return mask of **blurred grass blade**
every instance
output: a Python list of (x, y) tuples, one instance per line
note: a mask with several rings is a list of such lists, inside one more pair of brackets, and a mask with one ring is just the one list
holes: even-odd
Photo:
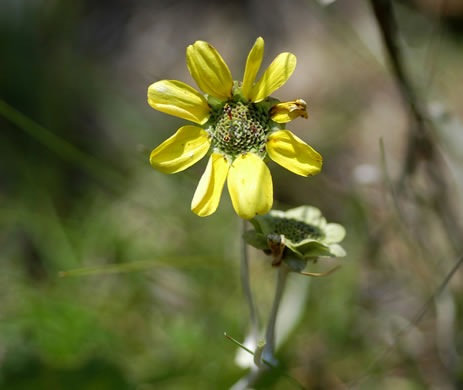
[(147, 270), (154, 268), (165, 267), (193, 267), (197, 268), (202, 266), (205, 267), (217, 267), (218, 263), (210, 260), (212, 259), (202, 256), (185, 256), (183, 257), (171, 257), (163, 259), (134, 261), (118, 264), (110, 264), (86, 267), (65, 271), (58, 272), (60, 277), (71, 277), (95, 275), (115, 274), (120, 273), (126, 273)]
[(124, 179), (122, 175), (106, 166), (103, 162), (77, 148), (71, 143), (58, 136), (34, 121), (8, 104), (4, 101), (0, 99), (0, 115), (8, 120), (44, 146), (51, 150), (64, 160), (69, 162), (80, 168), (90, 176), (119, 191), (122, 186)]
[(224, 336), (231, 341), (244, 350), (252, 355), (255, 353), (246, 347), (241, 343), (232, 337), (230, 336), (225, 332), (224, 331)]
[(324, 277), (329, 275), (333, 273), (338, 270), (341, 266), (340, 265), (336, 265), (336, 266), (329, 270), (325, 272), (321, 273), (303, 272), (299, 272), (299, 274), (307, 276), (316, 277)]

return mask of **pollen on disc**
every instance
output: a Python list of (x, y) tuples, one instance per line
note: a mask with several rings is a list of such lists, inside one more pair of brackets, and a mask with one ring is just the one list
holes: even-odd
[(268, 115), (260, 111), (255, 105), (251, 104), (247, 105), (240, 102), (228, 102), (224, 107), (222, 112), (218, 118), (213, 131), (212, 140), (212, 145), (224, 154), (234, 157), (249, 152), (253, 152), (260, 155), (265, 154), (265, 146), (268, 135), (268, 124), (269, 120)]

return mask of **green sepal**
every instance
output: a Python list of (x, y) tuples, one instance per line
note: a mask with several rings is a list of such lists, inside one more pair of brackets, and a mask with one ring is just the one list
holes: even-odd
[(341, 242), (344, 238), (346, 234), (346, 230), (345, 229), (342, 225), (335, 223), (328, 223), (325, 227), (325, 241), (329, 243), (336, 243)]
[(245, 104), (248, 104), (249, 102), (243, 95), (240, 83), (236, 81), (234, 81), (232, 89), (232, 94), (233, 98), (231, 99), (235, 102), (241, 102)]
[(293, 272), (299, 273), (301, 272), (306, 268), (308, 260), (307, 259), (303, 259), (299, 257), (293, 256), (288, 256), (284, 258), (284, 262), (288, 265)]
[(275, 105), (281, 102), (280, 101), (280, 100), (271, 97), (267, 97), (266, 99), (257, 103), (254, 103), (257, 109), (266, 114), (269, 113), (270, 109)]
[(312, 241), (303, 246), (298, 248), (299, 252), (303, 253), (304, 258), (319, 257), (340, 257), (345, 256), (345, 253), (340, 246), (335, 244), (333, 245), (324, 245), (318, 242)]
[(223, 101), (211, 95), (206, 95), (207, 101), (209, 105), (212, 109), (214, 112), (218, 112), (222, 110), (225, 103), (225, 101)]
[(258, 219), (255, 217), (250, 220), (250, 221), (256, 231), (257, 232), (262, 234), (263, 233)]
[(257, 231), (249, 230), (251, 231), (246, 231), (243, 235), (243, 237), (249, 245), (250, 245), (258, 249), (262, 249), (263, 250), (268, 249), (268, 245), (267, 241), (266, 236), (263, 235), (256, 232)]
[(342, 246), (338, 244), (332, 244), (328, 246), (330, 247), (331, 256), (339, 257), (343, 257), (346, 256), (346, 252)]
[(319, 209), (311, 206), (300, 206), (293, 209), (288, 210), (284, 213), (284, 217), (286, 218), (298, 220), (310, 224), (316, 225), (323, 229), (326, 224), (326, 221)]
[(273, 233), (273, 227), (271, 215), (267, 214), (263, 216), (258, 216), (254, 217), (251, 221), (255, 226), (258, 225), (259, 229), (262, 234), (266, 236), (269, 234)]

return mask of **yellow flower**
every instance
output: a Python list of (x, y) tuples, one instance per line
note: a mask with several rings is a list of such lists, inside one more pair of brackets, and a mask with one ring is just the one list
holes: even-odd
[(189, 125), (181, 127), (175, 134), (153, 150), (150, 156), (150, 165), (164, 173), (174, 173), (184, 170), (197, 162), (209, 152), (210, 156), (206, 169), (200, 180), (192, 201), (191, 208), (198, 216), (206, 216), (214, 213), (218, 206), (223, 188), (226, 180), (234, 209), (241, 218), (250, 219), (257, 215), (263, 215), (271, 209), (273, 201), (273, 186), (270, 172), (264, 161), (268, 157), (292, 172), (304, 176), (319, 174), (322, 164), (322, 155), (281, 125), (300, 116), (307, 118), (306, 105), (302, 99), (283, 103), (269, 96), (287, 81), (295, 69), (296, 59), (292, 53), (282, 53), (276, 57), (259, 80), (255, 82), (263, 58), (264, 42), (259, 36), (248, 56), (242, 83), (234, 82), (229, 69), (219, 53), (208, 42), (198, 41), (187, 47), (187, 67), (204, 95), (180, 81), (162, 80), (148, 86), (148, 103), (157, 110), (194, 122), (200, 126)]

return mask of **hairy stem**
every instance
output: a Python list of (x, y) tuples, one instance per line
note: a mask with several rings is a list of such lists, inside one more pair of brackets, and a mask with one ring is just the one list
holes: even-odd
[(289, 269), (283, 262), (278, 269), (277, 282), (274, 299), (270, 316), (267, 325), (265, 340), (266, 344), (263, 353), (263, 359), (264, 359), (274, 364), (277, 362), (274, 357), (275, 345), (275, 331), (277, 316), (285, 286), (289, 270)]
[[(274, 356), (275, 348), (275, 329), (278, 312), (286, 284), (287, 277), (289, 272), (289, 269), (283, 262), (278, 269), (277, 280), (274, 298), (271, 311), (266, 329), (265, 344), (261, 358), (261, 364), (259, 367), (253, 366), (249, 374), (245, 377), (239, 380), (230, 390), (243, 390), (252, 387), (259, 379), (264, 372), (270, 368), (274, 369), (278, 369), (277, 362)], [(282, 375), (286, 376), (293, 384), (293, 385), (301, 389), (305, 388), (293, 378), (285, 374)]]
[(244, 234), (246, 230), (246, 225), (247, 221), (243, 219), (241, 226), (241, 281), (243, 292), (246, 298), (249, 309), (250, 315), (250, 334), (253, 338), (257, 344), (259, 324), (257, 312), (255, 302), (252, 293), (250, 282), (248, 253), (247, 244), (244, 238)]

